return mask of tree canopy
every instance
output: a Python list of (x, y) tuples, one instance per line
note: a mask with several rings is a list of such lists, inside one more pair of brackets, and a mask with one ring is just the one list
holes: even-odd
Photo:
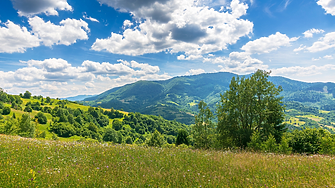
[(277, 142), (280, 142), (281, 137), (285, 127), (282, 123), (284, 119), (284, 108), (282, 104), (282, 99), (279, 95), (282, 90), (281, 86), (277, 87), (271, 82), (268, 79), (270, 72), (269, 72), (259, 70), (251, 76), (247, 78), (243, 77), (233, 77), (229, 86), (229, 89), (221, 95), (221, 99), (217, 110), (218, 120), (218, 124), (217, 126), (220, 137), (220, 141), (225, 145), (231, 145), (239, 147), (246, 147), (248, 142), (250, 142), (251, 135), (256, 131), (259, 132), (263, 140), (267, 139), (270, 134), (274, 136)]

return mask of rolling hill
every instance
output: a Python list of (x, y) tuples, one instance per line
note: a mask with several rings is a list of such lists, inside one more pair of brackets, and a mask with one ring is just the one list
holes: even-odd
[[(219, 73), (208, 73), (197, 75), (177, 77), (168, 80), (160, 81), (140, 81), (120, 87), (111, 89), (99, 95), (84, 99), (83, 103), (92, 106), (100, 106), (106, 108), (110, 108), (121, 109), (132, 112), (138, 112), (146, 114), (159, 115), (169, 120), (175, 120), (183, 123), (190, 124), (194, 122), (194, 115), (197, 111), (197, 105), (199, 101), (204, 100), (213, 111), (220, 98), (220, 94), (229, 88), (231, 78), (238, 75), (231, 73), (221, 72)], [(284, 97), (283, 102), (296, 101), (304, 105), (318, 108), (321, 110), (335, 110), (335, 101), (333, 96), (335, 96), (335, 83), (308, 83), (277, 76), (268, 77), (274, 84), (283, 88), (283, 92), (280, 94)]]

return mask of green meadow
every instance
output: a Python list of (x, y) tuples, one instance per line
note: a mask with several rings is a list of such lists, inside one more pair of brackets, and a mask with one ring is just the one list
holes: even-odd
[(57, 141), (24, 138), (16, 136), (0, 135), (0, 187), (122, 187), (265, 187), (335, 187), (335, 158), (331, 156), (319, 155), (282, 155), (278, 154), (234, 151), (194, 150), (182, 147), (172, 148), (160, 148), (129, 145), (115, 145), (108, 143), (100, 143)]

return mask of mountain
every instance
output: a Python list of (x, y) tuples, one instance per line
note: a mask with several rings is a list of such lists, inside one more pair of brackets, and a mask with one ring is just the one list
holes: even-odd
[(70, 97), (64, 98), (62, 98), (62, 100), (77, 101), (81, 101), (86, 99), (87, 98), (93, 97), (96, 95), (79, 95), (77, 96)]
[[(236, 74), (224, 72), (218, 73), (208, 73), (197, 75), (177, 77), (161, 81), (142, 81), (109, 90), (99, 95), (85, 99), (84, 104), (94, 106), (100, 106), (106, 108), (122, 109), (126, 111), (145, 113), (146, 114), (159, 115), (169, 120), (175, 120), (183, 123), (190, 124), (194, 122), (194, 115), (197, 111), (197, 105), (199, 101), (204, 100), (212, 110), (215, 110), (216, 105), (219, 101), (221, 94), (228, 89), (231, 80)], [(293, 80), (278, 76), (268, 77), (274, 84), (283, 88), (283, 92), (281, 94), (284, 98), (284, 102), (291, 101), (297, 101), (309, 106), (311, 106), (326, 110), (335, 110), (335, 101), (333, 97), (335, 94), (335, 83), (309, 83)], [(246, 77), (251, 75), (245, 75)]]

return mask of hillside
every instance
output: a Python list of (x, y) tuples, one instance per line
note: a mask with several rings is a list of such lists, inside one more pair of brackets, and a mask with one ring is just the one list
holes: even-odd
[(145, 115), (138, 113), (130, 113), (113, 109), (95, 108), (78, 104), (78, 103), (65, 100), (52, 99), (48, 97), (44, 98), (41, 96), (29, 96), (27, 91), (24, 96), (10, 95), (0, 90), (0, 134), (19, 135), (25, 137), (31, 137), (66, 140), (84, 140), (89, 139), (98, 141), (115, 142), (113, 143), (143, 144), (149, 140), (151, 136), (156, 130), (159, 131), (160, 144), (171, 144), (175, 143), (177, 134), (180, 129), (188, 131), (189, 127), (184, 124), (174, 121), (168, 121), (161, 117), (152, 115)]
[[(188, 124), (194, 123), (194, 119), (193, 114), (197, 113), (197, 104), (203, 99), (214, 112), (221, 93), (228, 89), (231, 78), (238, 75), (230, 73), (222, 72), (220, 73), (211, 73), (189, 76), (176, 77), (168, 80), (160, 81), (141, 81), (118, 88), (114, 88), (94, 97), (84, 99), (84, 104), (94, 106), (100, 106), (106, 108), (113, 107), (117, 109), (122, 109), (126, 111), (138, 112), (146, 114), (159, 115), (169, 120), (174, 120)], [(307, 106), (329, 111), (335, 110), (335, 83), (309, 83), (292, 80), (282, 77), (274, 76), (269, 78), (274, 84), (283, 88), (282, 96), (284, 97), (283, 102), (296, 101)]]

